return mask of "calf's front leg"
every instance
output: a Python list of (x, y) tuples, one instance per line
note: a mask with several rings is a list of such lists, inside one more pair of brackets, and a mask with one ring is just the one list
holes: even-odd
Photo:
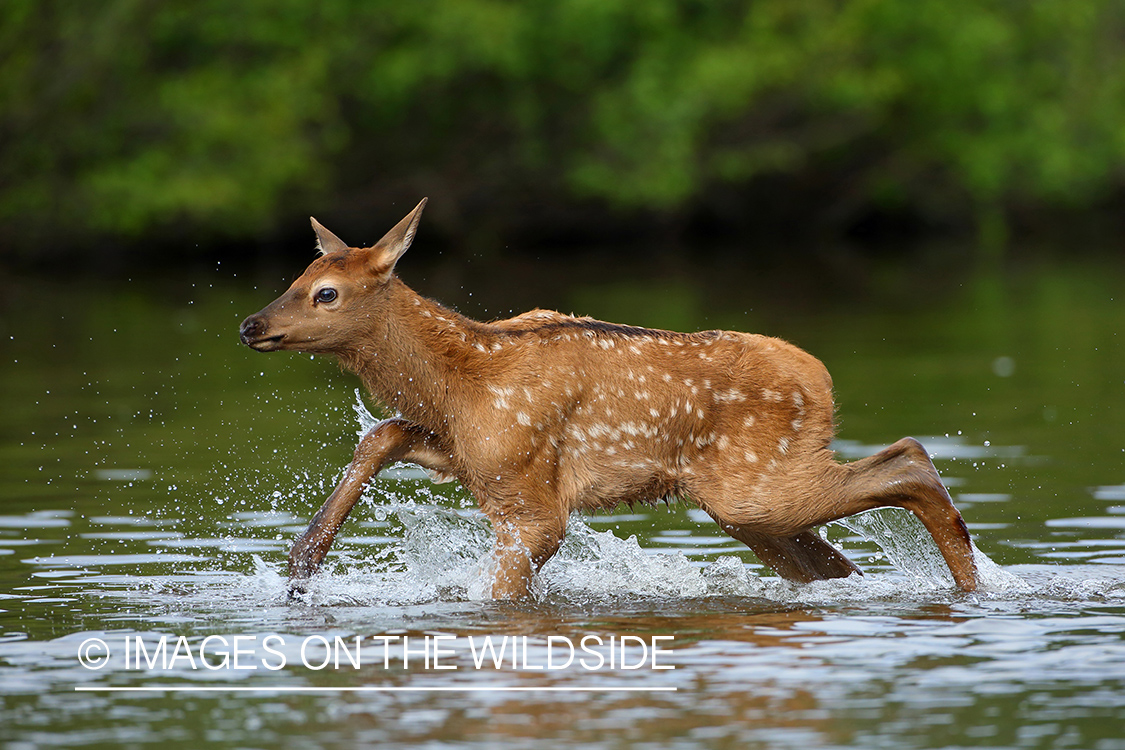
[(417, 463), (428, 469), (455, 475), (448, 453), (439, 446), (436, 436), (418, 425), (403, 419), (396, 418), (382, 421), (365, 434), (358, 445), (342, 480), (314, 516), (306, 530), (296, 541), (289, 552), (288, 563), (291, 596), (305, 591), (307, 580), (318, 570), (344, 521), (361, 496), (368, 482), (386, 465), (398, 461)]

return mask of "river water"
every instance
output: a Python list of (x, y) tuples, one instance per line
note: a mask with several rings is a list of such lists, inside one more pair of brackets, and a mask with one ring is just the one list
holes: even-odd
[(836, 378), (841, 459), (861, 458), (910, 433), (929, 448), (978, 545), (986, 585), (974, 595), (954, 591), (924, 531), (907, 514), (883, 510), (823, 529), (864, 571), (864, 577), (795, 587), (778, 580), (698, 510), (677, 504), (573, 518), (565, 548), (538, 576), (534, 600), (514, 605), (484, 600), (491, 532), (457, 485), (434, 486), (410, 466), (385, 471), (346, 523), (324, 573), (300, 600), (286, 600), (284, 553), (339, 477), (371, 405), (357, 398), (355, 379), (328, 362), (292, 354), (259, 355), (237, 344), (237, 323), (274, 297), (297, 270), (202, 269), (177, 277), (106, 281), (5, 278), (0, 306), (0, 739), (6, 747), (411, 747), (1066, 748), (1125, 749), (1125, 265), (1113, 258), (1030, 260), (999, 271), (951, 268), (937, 252), (920, 268), (871, 263), (844, 279), (809, 279), (790, 268), (760, 268), (728, 259), (665, 257), (642, 271), (595, 256), (532, 262), (401, 264), (406, 282), (477, 317), (498, 317), (539, 305), (629, 323), (679, 329), (731, 328), (780, 335), (819, 355)]

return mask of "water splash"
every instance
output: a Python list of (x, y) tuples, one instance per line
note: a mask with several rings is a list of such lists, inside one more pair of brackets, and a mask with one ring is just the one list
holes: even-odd
[[(680, 550), (643, 549), (634, 535), (622, 540), (609, 531), (595, 531), (578, 517), (572, 518), (563, 546), (536, 576), (532, 594), (540, 602), (590, 603), (628, 597), (683, 599), (723, 596), (761, 597), (781, 602), (835, 602), (957, 595), (952, 578), (930, 535), (911, 514), (895, 509), (882, 509), (845, 520), (840, 524), (878, 545), (901, 573), (820, 581), (804, 585), (757, 577), (738, 557), (724, 556), (704, 566), (692, 562)], [(381, 514), (404, 527), (400, 539), (369, 558), (356, 559), (347, 554), (337, 557), (329, 569), (313, 580), (305, 600), (313, 604), (404, 604), (443, 600), (487, 600), (492, 578), (494, 534), (483, 514), (408, 503), (380, 506)], [(983, 593), (1025, 593), (1034, 588), (1023, 579), (1006, 571), (974, 547)]]
[[(493, 574), (493, 532), (486, 518), (477, 511), (459, 511), (412, 504), (380, 506), (386, 517), (403, 525), (402, 537), (372, 557), (354, 561), (349, 555), (338, 556), (325, 572), (313, 578), (303, 599), (310, 604), (364, 603), (375, 604), (403, 604), (442, 600), (488, 600)], [(593, 601), (625, 595), (682, 598), (706, 596), (713, 593), (703, 572), (678, 551), (665, 555), (642, 549), (634, 536), (623, 540), (608, 532), (595, 531), (578, 518), (572, 518), (564, 545), (536, 576), (533, 593), (537, 600)], [(730, 562), (723, 562), (725, 573), (717, 578), (718, 593), (753, 592), (751, 577), (743, 568), (741, 585), (735, 584)]]
[[(533, 585), (534, 600), (542, 604), (576, 606), (648, 599), (662, 600), (664, 606), (711, 597), (746, 597), (804, 606), (872, 602), (966, 601), (956, 589), (936, 547), (922, 525), (905, 511), (879, 509), (839, 524), (876, 543), (898, 570), (877, 569), (866, 575), (800, 585), (757, 574), (762, 570), (728, 554), (705, 564), (672, 547), (642, 546), (635, 537), (623, 538), (592, 528), (579, 517), (571, 518), (568, 534), (558, 554), (543, 567)], [(362, 527), (379, 529), (376, 535), (341, 538), (322, 571), (312, 579), (300, 602), (317, 607), (393, 607), (487, 601), (492, 579), (494, 534), (488, 520), (477, 510), (456, 509), (401, 499), (374, 506), (375, 520), (362, 521)], [(188, 606), (192, 612), (249, 611), (272, 608), (281, 613), (290, 611), (282, 541), (274, 543), (276, 551), (262, 552), (255, 548), (180, 564), (169, 554), (159, 554), (160, 566), (148, 573), (81, 573), (80, 584), (96, 597), (125, 596), (135, 605), (152, 605), (159, 609)], [(1000, 606), (1033, 598), (1055, 601), (1125, 601), (1125, 582), (1115, 568), (1088, 567), (1080, 577), (1045, 566), (1005, 571), (975, 548), (982, 586), (972, 599)], [(93, 569), (118, 560), (119, 551), (91, 560), (50, 559), (52, 567), (67, 571), (80, 561)], [(185, 540), (171, 539), (148, 543), (177, 545)], [(64, 576), (58, 583), (79, 583)]]
[[(835, 523), (861, 536), (878, 546), (897, 569), (912, 579), (915, 584), (937, 588), (948, 588), (954, 586), (954, 580), (934, 540), (919, 520), (910, 512), (897, 508), (881, 508), (839, 520)], [(1003, 570), (973, 543), (972, 548), (981, 590), (986, 592), (1027, 591), (1031, 587), (1017, 576)]]
[(371, 413), (363, 399), (361, 390), (357, 387), (354, 392), (356, 398), (356, 402), (353, 406), (360, 424), (360, 428), (357, 432), (357, 436), (361, 438), (376, 425), (381, 421)]
[(666, 554), (656, 554), (641, 548), (635, 536), (620, 539), (608, 531), (600, 532), (592, 529), (578, 518), (571, 518), (567, 536), (558, 554), (547, 563), (539, 573), (538, 594), (542, 600), (559, 594), (568, 599), (594, 600), (623, 595), (684, 598), (704, 596), (710, 593), (707, 582), (700, 569), (693, 565), (683, 553), (677, 550)]

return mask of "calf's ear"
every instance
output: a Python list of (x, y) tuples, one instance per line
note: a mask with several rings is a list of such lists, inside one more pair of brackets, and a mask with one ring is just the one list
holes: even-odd
[(320, 255), (324, 255), (329, 253), (349, 250), (349, 247), (335, 235), (318, 222), (315, 218), (310, 217), (311, 223), (318, 240), (318, 250)]
[(369, 269), (373, 275), (380, 276), (389, 275), (393, 270), (396, 263), (411, 245), (417, 230), (423, 210), (427, 204), (428, 198), (423, 198), (417, 206), (370, 249)]

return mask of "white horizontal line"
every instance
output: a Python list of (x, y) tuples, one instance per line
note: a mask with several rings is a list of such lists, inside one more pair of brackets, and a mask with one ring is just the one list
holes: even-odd
[(168, 685), (158, 686), (75, 686), (74, 690), (78, 692), (288, 692), (296, 693), (401, 692), (626, 692), (676, 692), (677, 687), (609, 687), (587, 686), (370, 686), (338, 687), (296, 686), (215, 686)]

